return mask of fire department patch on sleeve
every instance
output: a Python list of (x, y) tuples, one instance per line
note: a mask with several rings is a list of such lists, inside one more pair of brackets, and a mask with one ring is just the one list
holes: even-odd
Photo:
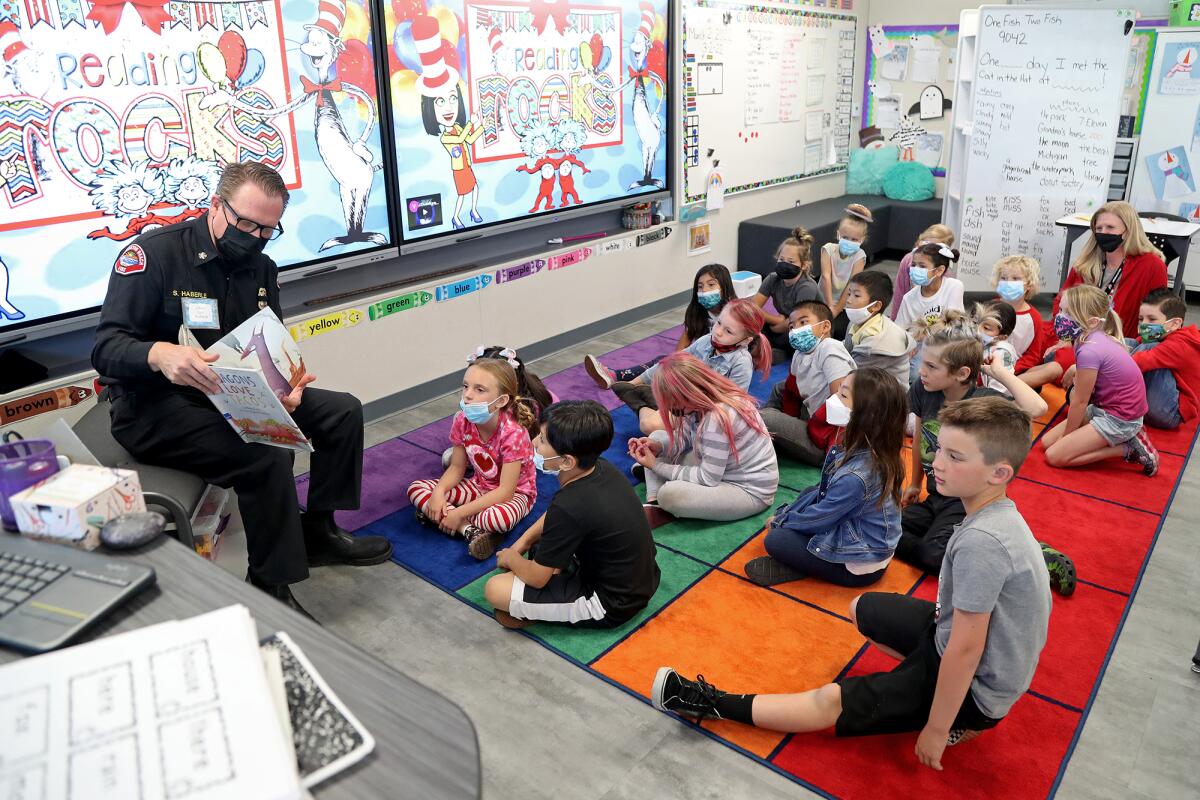
[(146, 255), (141, 246), (135, 244), (127, 247), (119, 254), (114, 266), (114, 271), (120, 275), (129, 275), (143, 272), (146, 268), (147, 262)]

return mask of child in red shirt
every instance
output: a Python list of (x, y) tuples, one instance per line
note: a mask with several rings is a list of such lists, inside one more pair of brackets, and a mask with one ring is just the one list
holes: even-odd
[(1013, 307), (1017, 317), (1017, 325), (1008, 340), (1018, 354), (1018, 360), (1013, 370), (1017, 375), (1042, 362), (1045, 346), (1043, 342), (1043, 322), (1039, 312), (1027, 301), (1040, 292), (1040, 267), (1038, 261), (1026, 255), (1013, 255), (1002, 258), (994, 265), (992, 273), (992, 284), (1003, 301)]
[(1145, 377), (1149, 407), (1145, 422), (1157, 428), (1174, 429), (1196, 417), (1200, 403), (1200, 332), (1195, 325), (1184, 327), (1187, 308), (1185, 301), (1169, 289), (1158, 289), (1143, 298), (1139, 313), (1139, 336), (1141, 343), (1133, 352), (1133, 359)]

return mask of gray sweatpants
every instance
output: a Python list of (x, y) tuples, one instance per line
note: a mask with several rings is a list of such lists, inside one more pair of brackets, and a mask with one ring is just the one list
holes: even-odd
[[(660, 507), (677, 517), (721, 521), (731, 521), (745, 518), (765, 510), (770, 504), (756, 498), (738, 486), (727, 483), (710, 486), (678, 480), (665, 481), (652, 470), (646, 469), (647, 498), (656, 498)], [(685, 465), (695, 465), (700, 462), (695, 453), (689, 450), (677, 463)]]
[(782, 381), (775, 384), (767, 402), (761, 410), (761, 417), (772, 435), (777, 454), (801, 461), (811, 466), (822, 467), (826, 453), (810, 440), (807, 430), (808, 411), (802, 406), (802, 418), (797, 418), (782, 411), (782, 391), (786, 381)]

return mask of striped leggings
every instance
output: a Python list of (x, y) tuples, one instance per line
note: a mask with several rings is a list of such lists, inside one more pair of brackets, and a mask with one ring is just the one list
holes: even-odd
[[(481, 511), (472, 517), (470, 522), (482, 530), (492, 533), (502, 533), (511, 530), (528, 514), (532, 506), (530, 498), (522, 494), (516, 493), (512, 500), (491, 506)], [(487, 492), (479, 487), (474, 477), (467, 477), (446, 492), (446, 503), (459, 507), (476, 500)], [(437, 480), (426, 479), (413, 482), (408, 488), (407, 494), (412, 505), (424, 513), (437, 485)]]

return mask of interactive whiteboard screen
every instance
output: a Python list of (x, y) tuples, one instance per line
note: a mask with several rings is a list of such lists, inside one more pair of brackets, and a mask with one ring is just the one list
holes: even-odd
[(291, 202), (282, 222), (286, 233), (266, 250), (283, 267), (342, 257), (391, 243), (382, 155), (370, 4), (359, 0), (233, 0), (229, 2), (33, 0), (0, 5), (0, 330), (35, 325), (99, 307), (117, 254), (137, 233), (203, 214), (223, 163), (256, 160), (278, 168), (291, 191)]
[(668, 87), (668, 13), (666, 0), (576, 2), (485, 2), (474, 0), (440, 0), (426, 8), (420, 2), (393, 3), (386, 12), (390, 54), (390, 96), (395, 130), (400, 220), (405, 242), (510, 222), (532, 215), (558, 213), (613, 200), (634, 202), (638, 196), (658, 192), (666, 186), (669, 131)]

